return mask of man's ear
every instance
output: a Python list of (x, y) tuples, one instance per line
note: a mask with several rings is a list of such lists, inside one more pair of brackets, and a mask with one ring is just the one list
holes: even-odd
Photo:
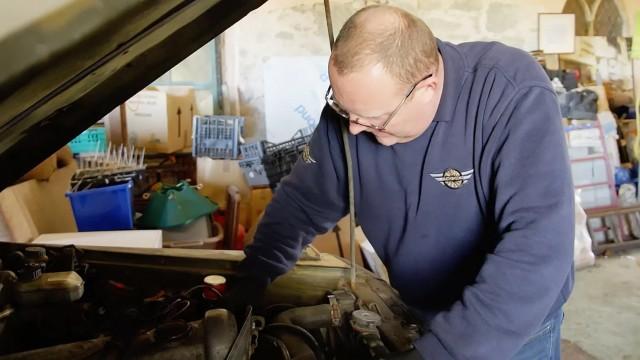
[(416, 87), (415, 91), (431, 90), (435, 91), (437, 88), (438, 83), (439, 79), (432, 77), (429, 78), (424, 80), (419, 83)]
[(433, 76), (420, 82), (416, 87), (418, 89), (426, 88), (430, 88), (435, 89), (437, 86), (439, 79), (434, 76)]

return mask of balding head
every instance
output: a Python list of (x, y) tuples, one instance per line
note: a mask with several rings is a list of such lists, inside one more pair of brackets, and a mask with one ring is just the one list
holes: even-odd
[(429, 28), (422, 20), (399, 8), (388, 6), (378, 5), (363, 8), (350, 17), (341, 30), (335, 42), (331, 57), (331, 64), (339, 74), (344, 75), (360, 70), (365, 67), (379, 64), (392, 76), (403, 83), (412, 84), (428, 73), (436, 71), (438, 64), (438, 52), (435, 38)]

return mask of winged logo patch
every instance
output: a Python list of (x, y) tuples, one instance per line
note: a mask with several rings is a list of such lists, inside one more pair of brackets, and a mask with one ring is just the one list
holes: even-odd
[(311, 155), (311, 149), (309, 144), (305, 144), (303, 150), (302, 154), (302, 158), (304, 162), (309, 164), (316, 163), (316, 161)]
[(474, 171), (473, 169), (461, 172), (458, 170), (453, 168), (449, 168), (440, 173), (428, 174), (431, 176), (437, 181), (448, 188), (453, 189), (459, 189), (470, 180), (472, 176)]

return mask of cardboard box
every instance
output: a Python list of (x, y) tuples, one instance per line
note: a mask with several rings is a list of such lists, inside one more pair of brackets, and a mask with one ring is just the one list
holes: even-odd
[(606, 91), (604, 86), (599, 85), (595, 86), (588, 86), (584, 88), (594, 91), (598, 95), (597, 106), (597, 112), (610, 111), (611, 111), (609, 105)]
[(239, 160), (224, 160), (205, 158), (197, 158), (197, 183), (204, 185), (200, 193), (215, 202), (226, 210), (227, 187), (234, 184), (239, 189), (241, 198), (239, 212), (239, 224), (242, 224), (247, 230), (249, 225), (250, 196), (251, 190), (247, 184), (242, 170), (239, 166)]
[(104, 124), (107, 137), (107, 141), (110, 141), (114, 145), (128, 144), (126, 121), (126, 108), (124, 104), (121, 104), (104, 117), (102, 120)]
[(581, 200), (581, 204), (584, 209), (589, 209), (599, 207), (605, 207), (612, 206), (614, 202), (611, 191), (607, 185), (593, 187), (581, 189), (580, 196)]
[(574, 162), (571, 165), (572, 175), (574, 186), (591, 185), (589, 184), (608, 182), (608, 169), (604, 159), (600, 158), (586, 161)]
[(6, 232), (11, 241), (20, 242), (29, 242), (44, 233), (58, 233), (77, 232), (74, 216), (69, 202), (65, 195), (69, 188), (71, 179), (77, 167), (72, 158), (65, 156), (70, 154), (69, 150), (58, 153), (59, 166), (46, 181), (30, 180), (7, 188), (0, 192), (0, 215)]
[(163, 242), (163, 235), (161, 230), (129, 230), (125, 231), (109, 231), (87, 232), (43, 234), (34, 239), (32, 243), (45, 244), (69, 245), (86, 246), (136, 248), (152, 248), (157, 249), (162, 248)]
[(190, 147), (192, 142), (192, 119), (196, 112), (195, 97), (193, 89), (188, 87), (166, 87), (161, 90), (149, 88), (138, 93), (125, 103), (125, 118), (128, 143), (137, 147), (143, 147), (149, 152), (171, 153)]
[(68, 146), (65, 146), (32, 169), (19, 180), (24, 181), (33, 179), (38, 180), (48, 180), (57, 169), (65, 166), (73, 161), (73, 154)]
[(270, 202), (272, 198), (273, 194), (270, 188), (262, 188), (258, 189), (252, 189), (250, 193), (250, 204), (249, 217), (248, 221), (247, 228), (251, 230), (256, 226), (262, 213), (263, 213), (267, 206)]
[[(335, 233), (331, 230), (327, 233), (318, 235), (311, 244), (313, 246), (319, 251), (323, 253), (327, 253), (338, 256), (342, 256), (349, 261), (350, 257), (349, 230), (349, 216), (344, 216), (337, 224), (340, 230), (339, 232), (340, 236), (340, 244), (338, 244), (338, 240)], [(360, 250), (359, 241), (356, 233), (356, 239), (358, 243), (356, 247), (356, 263), (359, 265), (363, 265), (362, 254)], [(343, 251), (339, 251), (341, 247)]]
[(46, 180), (53, 174), (57, 167), (57, 158), (56, 154), (50, 156), (42, 162), (32, 169), (21, 178), (20, 181), (31, 180), (31, 179), (40, 180)]

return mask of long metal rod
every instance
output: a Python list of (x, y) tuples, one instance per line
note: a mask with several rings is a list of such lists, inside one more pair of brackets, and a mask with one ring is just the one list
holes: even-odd
[(346, 121), (341, 121), (342, 135), (344, 146), (347, 170), (348, 188), (349, 212), (349, 232), (350, 254), (350, 278), (351, 288), (355, 290), (356, 284), (356, 254), (355, 231), (355, 217), (353, 176), (352, 167), (352, 161), (349, 143), (349, 134)]
[[(348, 190), (349, 210), (349, 233), (350, 255), (350, 284), (352, 289), (355, 289), (356, 285), (356, 253), (355, 230), (355, 208), (352, 163), (349, 141), (349, 134), (346, 122), (342, 122), (341, 128), (347, 169)], [(330, 4), (330, 0), (324, 0), (325, 13), (329, 39), (331, 49), (333, 48), (334, 42), (333, 26), (332, 21)]]
[(324, 0), (325, 15), (327, 24), (328, 33), (330, 45), (331, 50), (333, 47), (334, 41), (334, 37), (332, 21), (330, 4), (330, 0)]
[[(330, 47), (332, 50), (335, 39), (334, 37), (332, 20), (330, 4), (330, 0), (324, 0), (325, 14), (327, 26)], [(350, 222), (350, 240), (351, 268), (351, 280), (352, 286), (355, 286), (355, 266), (352, 265), (355, 264), (354, 250), (353, 241), (353, 237), (351, 234), (351, 229), (352, 227)], [(340, 257), (344, 257), (344, 252), (342, 246), (342, 242), (340, 236), (340, 231), (336, 224), (334, 231), (337, 239)], [(349, 150), (349, 145), (347, 141), (345, 144), (345, 151), (348, 152)], [(352, 178), (348, 175), (350, 183)], [(353, 213), (350, 206), (350, 214)]]

